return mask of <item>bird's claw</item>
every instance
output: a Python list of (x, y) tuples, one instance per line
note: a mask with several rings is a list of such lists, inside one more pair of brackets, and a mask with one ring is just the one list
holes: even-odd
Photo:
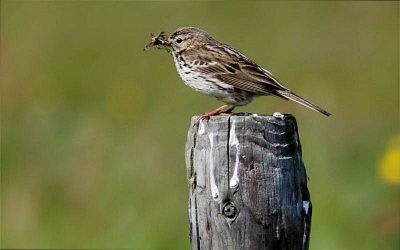
[[(230, 105), (226, 104), (222, 106), (211, 112), (203, 114), (199, 117), (193, 125), (193, 127), (199, 124), (199, 122), (205, 119), (210, 120), (208, 119), (212, 116), (220, 115), (222, 110)], [(227, 110), (230, 113), (234, 108), (234, 107)]]
[(201, 115), (196, 121), (193, 125), (193, 127), (197, 125), (199, 125), (200, 122), (205, 119), (210, 120), (208, 119), (212, 116), (208, 116), (208, 113)]
[(209, 120), (210, 118), (211, 117), (219, 114), (219, 113), (209, 112), (211, 113), (206, 113), (201, 115), (196, 121), (193, 125), (193, 127), (197, 125), (199, 125), (200, 122), (205, 119)]

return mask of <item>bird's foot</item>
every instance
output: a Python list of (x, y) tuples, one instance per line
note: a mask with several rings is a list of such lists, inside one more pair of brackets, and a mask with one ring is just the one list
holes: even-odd
[[(210, 117), (215, 116), (221, 114), (221, 111), (226, 108), (230, 106), (231, 105), (226, 104), (220, 107), (215, 110), (208, 113), (206, 113), (200, 116), (193, 125), (194, 126), (198, 125), (201, 120), (207, 119), (207, 121)], [(227, 111), (231, 111), (233, 110), (232, 108)], [(227, 113), (230, 114), (232, 113)]]
[(221, 114), (221, 112), (217, 110), (214, 110), (214, 111), (207, 113), (203, 114), (198, 118), (194, 124), (194, 126), (199, 124), (199, 122), (205, 119), (209, 120), (211, 118), (209, 117), (215, 116)]
[(239, 114), (239, 113), (230, 112), (228, 113), (226, 112), (222, 112), (218, 115), (225, 116), (235, 116)]

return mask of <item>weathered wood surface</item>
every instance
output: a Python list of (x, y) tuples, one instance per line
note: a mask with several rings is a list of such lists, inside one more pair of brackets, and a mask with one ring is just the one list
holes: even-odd
[(306, 170), (302, 161), (301, 148), (295, 119), (292, 115), (278, 116), (264, 116), (245, 115), (227, 117), (219, 116), (203, 121), (197, 126), (192, 126), (197, 118), (193, 116), (186, 146), (186, 163), (190, 189), (189, 206), (190, 234), (192, 249), (236, 249), (308, 249), (311, 224), (312, 207), (307, 186)]

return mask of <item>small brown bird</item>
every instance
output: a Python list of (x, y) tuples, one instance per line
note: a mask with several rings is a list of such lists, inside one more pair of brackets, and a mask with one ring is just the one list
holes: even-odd
[(233, 48), (217, 41), (204, 31), (200, 29), (192, 27), (184, 27), (175, 31), (163, 45), (172, 47), (171, 52), (173, 56), (177, 70), (184, 83), (196, 91), (203, 93), (226, 103), (226, 104), (209, 113), (202, 115), (200, 119), (208, 118), (212, 116), (220, 114), (224, 109), (229, 108), (225, 113), (229, 113), (237, 106), (243, 106), (248, 104), (253, 101), (254, 97), (272, 95), (287, 100), (291, 100), (296, 102), (321, 113), (327, 116), (331, 115), (330, 113), (292, 92), (280, 83), (270, 72), (256, 64), (240, 52)]

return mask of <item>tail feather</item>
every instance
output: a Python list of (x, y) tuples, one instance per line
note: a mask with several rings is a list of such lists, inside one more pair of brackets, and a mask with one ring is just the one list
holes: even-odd
[(311, 109), (319, 112), (327, 116), (329, 116), (332, 114), (311, 102), (308, 101), (299, 96), (288, 90), (277, 90), (277, 93), (285, 98), (289, 99), (307, 107)]

